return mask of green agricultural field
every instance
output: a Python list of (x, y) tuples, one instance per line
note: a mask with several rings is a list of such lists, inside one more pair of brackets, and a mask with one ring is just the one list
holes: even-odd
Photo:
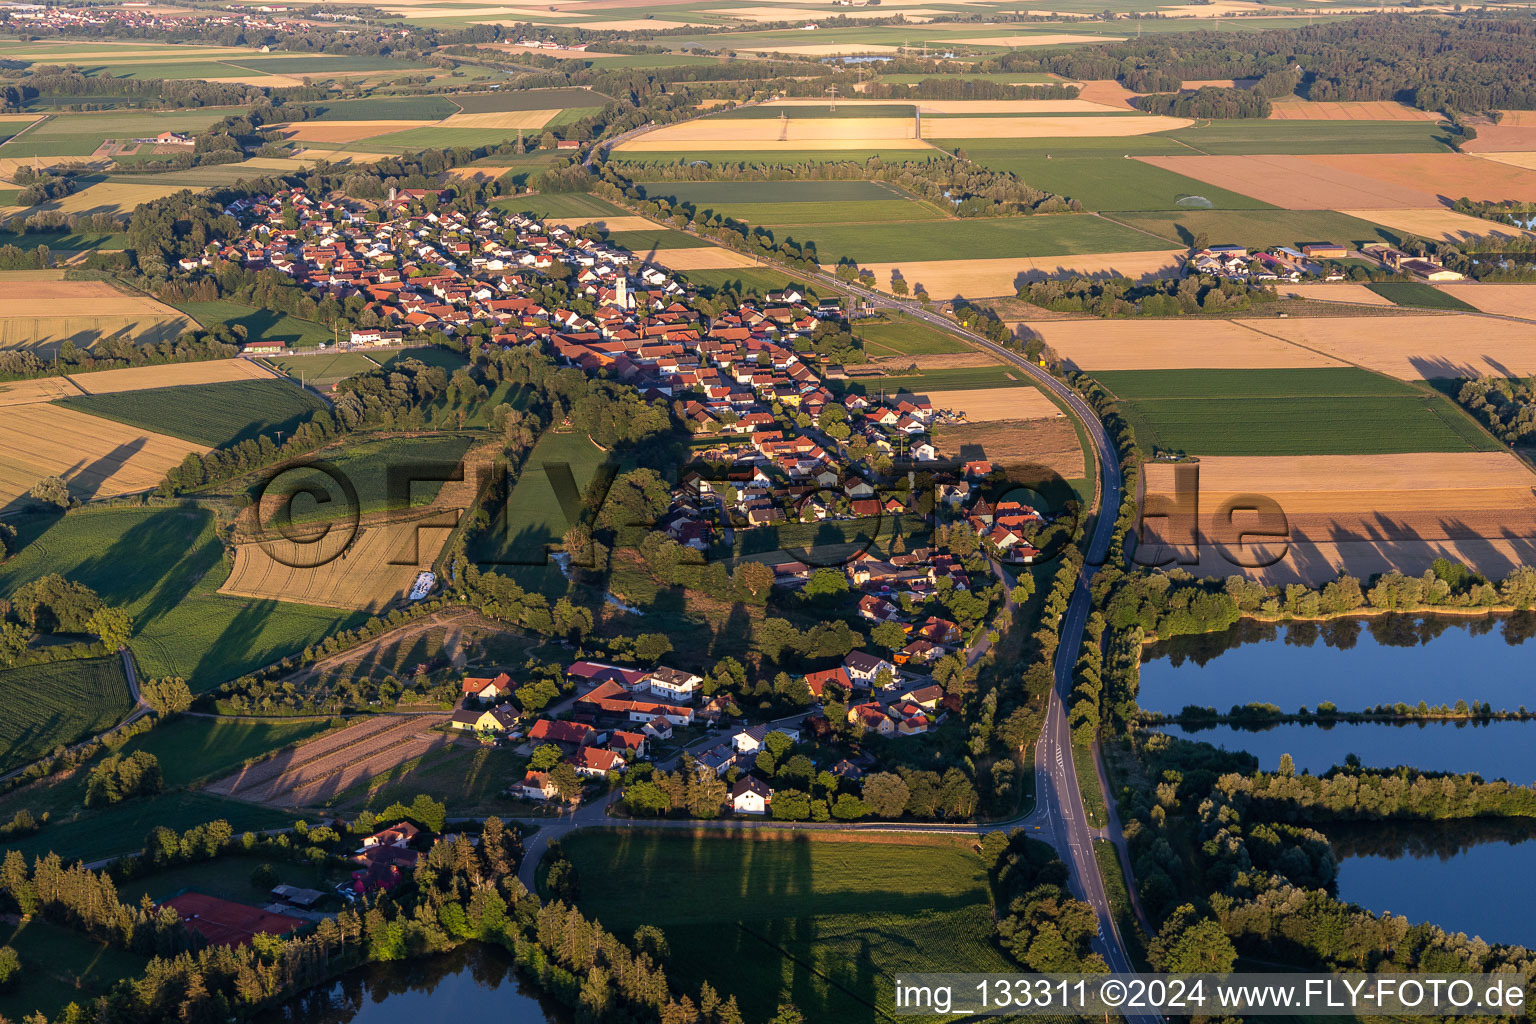
[(875, 201), (840, 203), (786, 203), (744, 204), (715, 210), (721, 214), (754, 226), (764, 226), (776, 231), (828, 224), (866, 224), (878, 222), (896, 223), (955, 220), (935, 206), (914, 199), (904, 202)]
[(380, 811), (398, 800), (408, 804), (420, 793), (442, 801), (462, 814), (507, 814), (517, 809), (515, 803), (503, 794), (508, 785), (522, 778), (527, 768), (528, 758), (507, 748), (455, 745), (433, 751), (419, 758), (388, 770), (360, 785), (338, 795), (328, 806)]
[(151, 389), (140, 391), (66, 397), (56, 403), (76, 410), (212, 447), (223, 447), (262, 435), (291, 434), (296, 427), (327, 406), (320, 399), (290, 382), (275, 380), (247, 380)]
[[(702, 143), (693, 149), (664, 151), (634, 151), (618, 150), (610, 155), (611, 160), (627, 163), (652, 164), (689, 164), (701, 162), (717, 167), (747, 166), (753, 164), (789, 164), (865, 162), (877, 157), (884, 163), (943, 161), (951, 159), (949, 155), (927, 150), (870, 148), (866, 149), (758, 151), (742, 150), (712, 150)], [(1165, 148), (1156, 148), (1150, 152), (1188, 153), (1188, 149), (1172, 143), (1164, 143)]]
[[(1197, 238), (1204, 236), (1210, 244), (1238, 244), (1253, 248), (1265, 248), (1277, 245), (1296, 245), (1305, 241), (1330, 240), (1357, 244), (1385, 241), (1396, 245), (1400, 240), (1398, 234), (1380, 225), (1332, 211), (1303, 211), (1256, 209), (1243, 211), (1197, 210), (1170, 212), (1118, 213), (1107, 215), (1115, 221), (1165, 240), (1169, 247), (1193, 245)], [(1160, 248), (1154, 239), (1144, 248)]]
[(39, 832), (7, 844), (29, 858), (57, 851), (66, 863), (76, 858), (88, 862), (140, 851), (152, 829), (162, 825), (178, 832), (219, 819), (228, 821), (236, 833), (292, 826), (298, 814), (184, 789), (148, 798), (130, 799), (109, 807), (93, 809), (68, 820), (56, 819)]
[(1192, 369), (1173, 371), (1110, 371), (1094, 375), (1122, 399), (1122, 408), (1144, 450), (1160, 449), (1209, 456), (1368, 454), (1494, 450), (1499, 446), (1448, 399), (1429, 389), (1356, 368), (1246, 370)]
[(1447, 133), (1431, 121), (1324, 121), (1242, 119), (1214, 121), (1198, 121), (1193, 125), (1162, 134), (1198, 152), (1213, 155), (1371, 153), (1415, 153), (1448, 152)]
[(709, 247), (712, 243), (682, 231), (658, 227), (654, 229), (608, 232), (605, 237), (608, 242), (636, 253), (644, 254), (653, 250)]
[(863, 319), (853, 322), (853, 332), (863, 343), (866, 350), (871, 356), (922, 355), (971, 351), (971, 347), (952, 335), (912, 318), (896, 315), (892, 318), (879, 320)]
[(263, 721), (198, 718), (178, 716), (129, 741), (122, 750), (126, 753), (142, 750), (158, 757), (167, 788), (185, 786), (233, 772), (247, 761), (301, 741), (326, 730), (328, 721)]
[(72, 743), (116, 724), (133, 706), (121, 658), (114, 654), (106, 657), (32, 665), (0, 670), (0, 758), (0, 772), (23, 765), (47, 753), (57, 745)]
[(1190, 148), (1163, 134), (1121, 136), (1094, 136), (1077, 138), (1021, 139), (927, 139), (931, 144), (952, 153), (963, 149), (967, 157), (981, 160), (977, 153), (992, 154), (993, 158), (984, 162), (990, 163), (1028, 156), (1100, 156), (1117, 159), (1146, 155), (1191, 155)]
[(858, 262), (892, 262), (976, 259), (1018, 256), (1048, 256), (1135, 251), (1162, 247), (1142, 231), (1090, 215), (1061, 214), (1011, 218), (982, 218), (894, 224), (830, 225), (779, 234), (801, 243), (814, 242), (820, 263), (832, 264), (848, 258)]
[(947, 82), (954, 80), (994, 82), (1000, 84), (1066, 84), (1063, 80), (1051, 74), (1042, 72), (965, 72), (967, 73), (938, 75), (928, 74), (898, 74), (880, 75), (881, 83), (896, 85), (915, 85), (925, 80), (936, 79)]
[(400, 96), (330, 101), (322, 104), (323, 110), (320, 116), (309, 119), (318, 121), (387, 120), (410, 120), (437, 121), (460, 111), (459, 102), (472, 97), (458, 98), (458, 102), (443, 96)]
[(313, 348), (320, 344), (329, 344), (337, 338), (334, 332), (317, 323), (276, 311), (224, 300), (209, 302), (187, 302), (175, 306), (208, 328), (223, 322), (246, 327), (248, 341), (281, 341), (291, 348)]
[(1091, 210), (1172, 210), (1188, 208), (1243, 209), (1269, 209), (1269, 204), (1127, 157), (1122, 153), (1101, 152), (1092, 155), (1075, 150), (1045, 155), (1041, 140), (1019, 140), (1012, 144), (990, 140), (967, 140), (942, 144), (963, 146), (969, 158), (997, 170), (1012, 172), (1032, 186), (1078, 201)]
[(575, 108), (600, 108), (612, 101), (609, 96), (591, 89), (575, 88), (553, 88), (520, 90), (507, 89), (481, 94), (461, 94), (452, 96), (452, 102), (458, 105), (464, 113), (480, 113)]
[(549, 544), (558, 544), (571, 524), (553, 483), (554, 476), (543, 467), (561, 464), (568, 465), (577, 491), (583, 495), (607, 457), (584, 433), (572, 431), (546, 431), (530, 454), (510, 494), (504, 511), (496, 515), (486, 536), (470, 556), (483, 561), (497, 561), (520, 565), (544, 565)]
[[(183, 171), (158, 172), (151, 175), (128, 173), (108, 174), (104, 180), (113, 183), (130, 184), (175, 185), (197, 188), (209, 188), (225, 185), (233, 185), (241, 181), (258, 182), (264, 179), (280, 179), (294, 172), (261, 167), (254, 167), (241, 163), (234, 163), (193, 168)], [(126, 159), (129, 163), (142, 162), (131, 157)], [(144, 160), (150, 159), (153, 155), (145, 155)]]
[(0, 946), (10, 946), (18, 952), (23, 968), (7, 987), (0, 989), (0, 1016), (18, 1021), (37, 1012), (55, 1020), (70, 1002), (87, 1005), (108, 994), (118, 981), (141, 975), (149, 962), (146, 956), (112, 948), (77, 931), (33, 917), (21, 924), (0, 924)]
[[(350, 509), (331, 476), (317, 469), (305, 468), (311, 460), (302, 458), (294, 469), (285, 470), (266, 487), (270, 473), (256, 473), (251, 497), (263, 488), (269, 501), (293, 494), (292, 517), (295, 522), (319, 522), (357, 514), (366, 515), (432, 503), (442, 483), (422, 480), (411, 485), (409, 506), (390, 493), (390, 474), (419, 468), (416, 477), (426, 471), (449, 470), (458, 465), (474, 440), (465, 435), (425, 435), (406, 438), (388, 438), (343, 444), (319, 451), (317, 459), (353, 486), (359, 507)], [(301, 494), (310, 487), (333, 498), (325, 505)]]
[(538, 218), (574, 218), (628, 216), (632, 214), (596, 196), (585, 193), (553, 193), (522, 196), (511, 196), (496, 200), (491, 205), (507, 211), (527, 213)]
[(413, 62), (382, 56), (356, 56), (329, 54), (318, 54), (306, 56), (288, 56), (275, 54), (260, 54), (239, 58), (235, 65), (259, 74), (282, 75), (310, 75), (323, 78), (327, 73), (362, 71), (400, 71), (421, 66), (421, 61)]
[[(521, 130), (512, 128), (456, 127), (425, 126), (392, 132), (359, 140), (344, 147), (364, 152), (403, 153), (431, 149), (470, 148), (494, 146), (515, 140)], [(522, 135), (536, 137), (540, 129), (521, 129)]]
[(933, 369), (914, 375), (865, 378), (843, 382), (845, 392), (868, 394), (879, 392), (890, 394), (897, 391), (921, 393), (931, 391), (968, 390), (1007, 387), (1032, 387), (1027, 381), (1020, 379), (1022, 372), (1000, 364), (987, 366)]
[(351, 376), (379, 368), (380, 363), (363, 353), (347, 352), (328, 352), (310, 356), (295, 356), (264, 359), (263, 363), (307, 385), (322, 388)]
[(135, 620), (131, 645), (144, 678), (183, 676), (196, 691), (205, 690), (366, 620), (365, 614), (217, 594), (232, 568), (209, 511), (191, 508), (121, 508), (78, 509), (64, 516), (24, 520), (18, 524), (24, 548), (0, 567), (0, 597), (7, 597), (21, 585), (48, 573), (58, 573), (95, 589), (108, 604), (125, 609)]
[[(781, 1003), (794, 1003), (811, 1022), (868, 1022), (892, 1019), (892, 979), (903, 971), (997, 972), (1013, 969), (992, 943), (992, 909), (985, 865), (966, 843), (950, 837), (913, 835), (855, 842), (790, 833), (757, 833), (763, 838), (636, 829), (580, 832), (562, 842), (580, 878), (579, 907), (617, 935), (628, 935), (645, 923), (662, 929), (670, 947), (665, 970), (680, 989), (694, 991), (705, 981), (736, 996), (747, 1019), (767, 1019)], [(644, 885), (642, 879), (687, 878), (684, 885)]]
[(1408, 281), (1371, 283), (1367, 285), (1370, 290), (1400, 306), (1476, 312), (1476, 308), (1457, 297), (1425, 283)]
[(674, 202), (686, 202), (700, 209), (727, 210), (739, 205), (861, 203), (910, 200), (910, 196), (898, 189), (881, 182), (861, 180), (803, 181), (641, 181), (637, 182), (648, 199), (667, 198)]
[(769, 102), (758, 105), (730, 108), (707, 115), (707, 119), (738, 120), (754, 120), (775, 119), (785, 116), (796, 119), (861, 118), (881, 117), (886, 118), (913, 118), (916, 114), (916, 107), (912, 104), (846, 104), (840, 108), (830, 105), (776, 104)]

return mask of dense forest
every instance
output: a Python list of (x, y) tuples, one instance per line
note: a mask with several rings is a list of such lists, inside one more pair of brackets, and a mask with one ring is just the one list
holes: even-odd
[(1212, 31), (1156, 36), (1066, 52), (1040, 60), (1043, 68), (1072, 79), (1118, 78), (1129, 85), (1172, 91), (1174, 80), (1257, 79), (1283, 87), (1286, 75), (1299, 74), (1298, 92), (1315, 101), (1396, 100), (1428, 110), (1536, 109), (1536, 26), (1530, 20), (1471, 15), (1452, 18), (1430, 15), (1390, 14), (1327, 23), (1303, 28), (1236, 34)]

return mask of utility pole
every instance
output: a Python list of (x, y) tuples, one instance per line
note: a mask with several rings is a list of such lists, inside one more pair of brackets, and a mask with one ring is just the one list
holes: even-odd
[(828, 88), (827, 92), (830, 94), (831, 100), (831, 110), (835, 112), (836, 90), (836, 85), (834, 84)]

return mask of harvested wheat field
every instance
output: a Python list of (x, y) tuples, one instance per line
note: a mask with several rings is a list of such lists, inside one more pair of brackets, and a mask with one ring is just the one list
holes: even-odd
[(1536, 320), (1536, 284), (1504, 284), (1459, 283), (1438, 285), (1439, 289), (1487, 313)]
[[(1317, 165), (1312, 157), (1288, 155), (1259, 155), (1251, 156), (1151, 156), (1135, 157), (1143, 162), (1287, 209), (1300, 210), (1355, 208), (1430, 208), (1439, 204), (1438, 195), (1421, 187), (1389, 184), (1360, 171)], [(1351, 157), (1347, 160), (1375, 161), (1391, 157)]]
[(656, 228), (656, 223), (640, 216), (620, 216), (602, 217), (546, 218), (544, 224), (559, 225), (573, 230), (585, 226), (595, 226), (612, 232), (650, 230)]
[(512, 167), (498, 166), (466, 166), (448, 169), (446, 172), (450, 178), (461, 180), (469, 180), (492, 181), (498, 179), (512, 171)]
[(1536, 169), (1536, 151), (1504, 151), (1500, 152), (1477, 152), (1478, 158), (1525, 169)]
[(301, 149), (294, 152), (294, 158), (307, 161), (325, 161), (333, 163), (365, 164), (387, 159), (395, 158), (388, 154), (347, 149), (333, 150)]
[(866, 149), (872, 143), (908, 142), (914, 148), (926, 148), (915, 136), (915, 120), (902, 117), (838, 118), (791, 118), (786, 119), (772, 118), (713, 118), (665, 126), (615, 147), (623, 151), (659, 151), (689, 149), (694, 147), (721, 150), (778, 148), (793, 149), (817, 148), (840, 149)]
[(313, 121), (274, 126), (284, 139), (306, 142), (335, 143), (348, 143), (397, 131), (422, 127), (433, 122), (414, 120), (379, 120), (375, 121)]
[(518, 129), (540, 129), (562, 111), (554, 109), (455, 114), (437, 123), (432, 127), (453, 128)]
[[(1403, 154), (1351, 155), (1322, 154), (1303, 158), (1316, 165), (1343, 172), (1363, 174), (1388, 186), (1426, 190), (1449, 202), (1461, 197), (1482, 200), (1536, 201), (1536, 172), (1457, 153), (1430, 153), (1426, 154)], [(1370, 209), (1374, 204), (1330, 203), (1325, 207), (1356, 206)], [(1412, 205), (1432, 206), (1438, 203)]]
[(1117, 117), (1057, 116), (1022, 117), (956, 117), (930, 118), (923, 122), (923, 137), (953, 139), (1082, 138), (1138, 136), (1183, 128), (1193, 123), (1188, 119), (1158, 115)]
[(1476, 138), (1463, 143), (1462, 148), (1466, 151), (1484, 157), (1501, 152), (1508, 151), (1529, 153), (1536, 150), (1536, 125), (1502, 125), (1481, 125), (1477, 127), (1478, 134)]
[[(1135, 252), (1041, 257), (1014, 257), (962, 260), (861, 264), (874, 272), (876, 281), (888, 282), (897, 270), (914, 292), (920, 286), (937, 299), (959, 295), (972, 298), (1016, 295), (1020, 284), (1030, 281), (1078, 276), (1089, 277), (1124, 277), (1138, 281), (1177, 276), (1185, 250), (1151, 250)], [(836, 267), (829, 265), (823, 268), (830, 274)]]
[[(1185, 566), (1200, 575), (1227, 575), (1237, 571), (1270, 582), (1323, 582), (1342, 571), (1362, 577), (1392, 569), (1418, 574), (1440, 555), (1458, 558), (1495, 579), (1536, 553), (1536, 478), (1512, 453), (1479, 453), (1237, 458), (1202, 458), (1199, 463), (1201, 531), (1205, 541), (1198, 566)], [(1215, 540), (1233, 541), (1232, 527), (1255, 523), (1251, 513), (1237, 513), (1230, 524), (1218, 521), (1222, 504), (1246, 495), (1271, 498), (1285, 514), (1289, 542), (1247, 546), (1227, 558)], [(1173, 494), (1173, 466), (1152, 463), (1144, 469), (1145, 494)], [(1148, 520), (1149, 534), (1175, 543), (1187, 552), (1191, 523)], [(1155, 551), (1143, 550), (1142, 561), (1155, 561), (1171, 552), (1165, 547)], [(1284, 556), (1268, 567), (1258, 564)]]
[(899, 48), (895, 45), (850, 42), (845, 44), (813, 44), (784, 46), (768, 45), (760, 47), (743, 48), (744, 52), (757, 53), (774, 53), (790, 55), (813, 57), (866, 54), (889, 54), (898, 52)]
[(1119, 110), (1136, 109), (1131, 102), (1140, 94), (1128, 89), (1117, 80), (1088, 80), (1078, 83), (1079, 88), (1078, 99)]
[[(756, 23), (762, 22), (770, 23), (802, 18), (813, 20), (818, 16), (814, 11), (799, 9), (787, 9), (771, 7), (745, 7), (736, 9), (709, 10), (704, 13), (729, 17)], [(909, 7), (900, 11), (906, 19), (915, 23), (927, 23), (936, 15), (953, 14), (941, 9), (918, 7)], [(860, 20), (891, 17), (891, 12), (877, 8), (868, 10), (849, 9), (838, 12), (840, 16), (855, 20)]]
[[(1100, 113), (1118, 108), (1082, 99), (1042, 100), (980, 100), (918, 99), (903, 101), (899, 96), (887, 99), (837, 99), (839, 108), (857, 109), (864, 106), (883, 107), (909, 104), (924, 114), (948, 115), (1019, 114), (1073, 114)], [(791, 110), (797, 106), (826, 107), (827, 99), (818, 97), (777, 99), (766, 105), (776, 109), (781, 107)]]
[[(1245, 369), (1340, 366), (1344, 361), (1247, 327), (1244, 321), (1205, 320), (1199, 321), (1058, 320), (1025, 322), (1023, 326), (1041, 336), (1070, 366), (1084, 371), (1205, 368), (1232, 368)], [(1390, 325), (1403, 321), (1383, 318), (1373, 322)], [(1295, 321), (1265, 321), (1265, 330), (1277, 324)]]
[(179, 464), (189, 452), (207, 452), (209, 448), (50, 404), (34, 403), (7, 406), (0, 420), (0, 508), (10, 503), (46, 476), (62, 476), (81, 500), (125, 494), (154, 488), (171, 468)]
[(898, 376), (904, 376), (910, 366), (920, 370), (957, 368), (1001, 365), (1001, 361), (982, 349), (960, 352), (912, 355), (905, 354), (882, 356), (872, 355), (864, 365), (881, 368), (886, 372)]
[(252, 360), (240, 358), (126, 368), (71, 375), (69, 380), (87, 394), (105, 394), (173, 386), (202, 384), (249, 379), (264, 380), (282, 376)]
[(1076, 479), (1087, 475), (1085, 454), (1071, 421), (1064, 417), (1045, 419), (1012, 419), (975, 423), (938, 425), (933, 430), (933, 443), (945, 457), (970, 460), (986, 459), (1003, 466), (1042, 465), (1068, 479)]
[(262, 803), (291, 806), (322, 802), (346, 789), (452, 741), (449, 736), (431, 730), (447, 722), (447, 715), (379, 715), (365, 717), (355, 724), (282, 751), (210, 784), (207, 791)]
[(647, 256), (648, 261), (677, 271), (745, 268), (760, 265), (752, 256), (714, 246), (688, 248), (664, 249)]
[(1065, 415), (1044, 393), (1033, 387), (1016, 387), (926, 392), (922, 393), (935, 411), (943, 410), (965, 414), (968, 421), (975, 423), (1008, 419), (1048, 419)]
[(1340, 213), (1380, 224), (1397, 231), (1415, 235), (1423, 239), (1453, 242), (1489, 235), (1517, 237), (1525, 233), (1520, 229), (1481, 218), (1463, 214), (1441, 207), (1422, 209), (1339, 209)]
[[(1434, 121), (1440, 118), (1435, 112), (1421, 110), (1391, 101), (1312, 102), (1298, 99), (1273, 102), (1270, 119), (1311, 120), (1417, 121), (1425, 120)], [(1185, 83), (1186, 89), (1193, 83)]]
[(108, 338), (127, 338), (138, 344), (154, 344), (172, 340), (196, 324), (190, 317), (149, 297), (125, 293), (104, 282), (49, 279), (21, 279), (11, 273), (0, 279), (0, 348), (24, 349), (41, 353), (52, 352), (66, 340), (85, 350)]
[(1394, 308), (1396, 304), (1362, 284), (1342, 282), (1334, 283), (1309, 283), (1293, 284), (1283, 282), (1275, 285), (1279, 296), (1314, 301), (1334, 302)]
[(0, 383), (0, 407), (44, 403), (57, 399), (81, 394), (80, 389), (72, 384), (67, 378), (54, 377), (14, 382)]
[(109, 214), (126, 216), (145, 203), (185, 190), (186, 186), (128, 183), (103, 181), (61, 198), (47, 201), (28, 209), (38, 212), (58, 212), (70, 215)]
[(1020, 48), (1061, 45), (1079, 43), (1109, 43), (1123, 41), (1124, 37), (1105, 35), (1099, 36), (1068, 33), (1044, 33), (1031, 35), (987, 36), (947, 39), (946, 43), (995, 47)]
[(1398, 317), (1350, 317), (1265, 319), (1262, 330), (1300, 346), (1315, 348), (1346, 361), (1405, 380), (1472, 377), (1484, 374), (1528, 376), (1536, 372), (1536, 348), (1531, 325), (1466, 312), (1432, 316)]
[(335, 527), (317, 544), (278, 539), (236, 545), (235, 568), (219, 592), (233, 595), (375, 612), (406, 596), (420, 571), (430, 568), (453, 526), (419, 526), (417, 521), (380, 526), (360, 527), (354, 538), (349, 527)]

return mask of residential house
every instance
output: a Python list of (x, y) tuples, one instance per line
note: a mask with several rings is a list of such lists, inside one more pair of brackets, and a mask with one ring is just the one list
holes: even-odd
[(760, 724), (738, 731), (731, 739), (734, 749), (739, 753), (745, 755), (754, 755), (765, 746), (767, 736), (771, 732), (778, 732), (793, 742), (799, 742), (799, 731), (791, 726), (771, 726), (767, 724)]
[(542, 802), (550, 799), (557, 795), (558, 790), (546, 772), (528, 771), (519, 785), (513, 787), (515, 796), (520, 796), (525, 799)]
[(651, 672), (648, 683), (650, 693), (656, 696), (673, 699), (684, 703), (691, 702), (700, 691), (703, 681), (702, 677), (692, 673), (664, 666), (660, 666)]
[(484, 701), (492, 701), (505, 696), (512, 691), (511, 677), (503, 671), (494, 677), (484, 677), (466, 676), (463, 681), (463, 694), (466, 698), (474, 697)]
[(860, 726), (864, 729), (880, 735), (891, 735), (895, 730), (895, 725), (878, 703), (866, 703), (848, 707), (847, 721), (851, 724)]
[(578, 773), (590, 777), (602, 777), (611, 771), (623, 771), (627, 763), (621, 754), (612, 750), (584, 746), (568, 759)]
[(731, 789), (731, 808), (736, 814), (766, 815), (772, 796), (772, 790), (763, 782), (754, 776), (749, 774), (741, 777)]
[(855, 686), (873, 688), (882, 670), (888, 672), (891, 679), (898, 678), (896, 666), (890, 661), (863, 651), (852, 651), (845, 657), (843, 665), (848, 677)]
[(460, 730), (501, 735), (515, 731), (519, 718), (517, 711), (513, 708), (506, 706), (487, 708), (462, 709), (454, 713), (449, 720), (450, 727)]

